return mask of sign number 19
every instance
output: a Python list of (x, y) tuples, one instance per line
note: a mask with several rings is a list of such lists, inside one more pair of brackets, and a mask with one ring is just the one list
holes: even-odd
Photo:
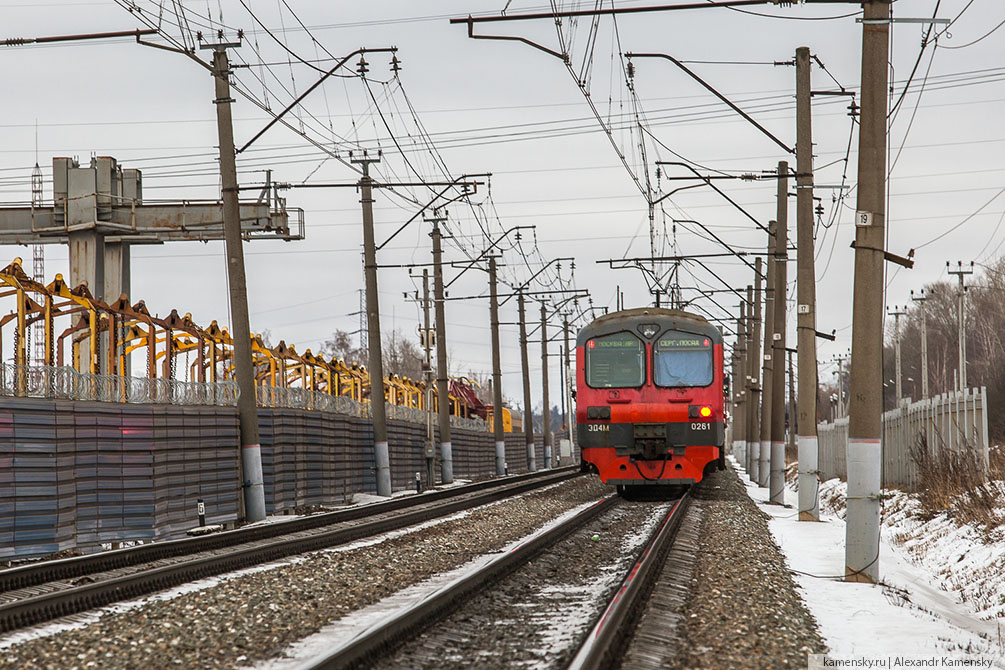
[(857, 211), (855, 216), (856, 226), (859, 227), (865, 227), (873, 225), (873, 214), (870, 212), (861, 211)]

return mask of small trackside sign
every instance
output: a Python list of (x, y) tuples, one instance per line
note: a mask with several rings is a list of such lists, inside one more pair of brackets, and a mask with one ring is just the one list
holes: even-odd
[(867, 227), (873, 225), (873, 213), (864, 211), (856, 211), (855, 220), (857, 227)]

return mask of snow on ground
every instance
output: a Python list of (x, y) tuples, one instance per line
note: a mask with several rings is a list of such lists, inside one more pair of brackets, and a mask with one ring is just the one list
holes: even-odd
[[(962, 572), (947, 566), (961, 556), (968, 566), (1001, 559), (1005, 545), (990, 548), (982, 545), (976, 535), (942, 526), (940, 533), (910, 515), (910, 504), (889, 505), (898, 511), (884, 518), (880, 559), (880, 585), (843, 582), (845, 522), (834, 510), (822, 504), (820, 523), (797, 521), (797, 491), (785, 488), (786, 506), (767, 504), (769, 491), (750, 482), (741, 466), (733, 462), (750, 496), (770, 518), (769, 525), (776, 542), (781, 548), (805, 601), (814, 616), (829, 647), (831, 659), (846, 659), (859, 664), (845, 667), (905, 667), (904, 659), (936, 659), (926, 667), (992, 667), (1005, 669), (1005, 639), (998, 619), (985, 619), (988, 608), (974, 609), (952, 590), (954, 576), (959, 583)], [(821, 500), (832, 500), (843, 510), (843, 483), (829, 482), (821, 486)], [(904, 538), (914, 538), (915, 546), (929, 545), (921, 563), (916, 560)], [(819, 658), (810, 667), (826, 667)], [(969, 665), (946, 665), (960, 659)], [(997, 581), (1003, 579), (998, 568)]]
[(378, 628), (390, 617), (411, 608), (419, 607), (423, 602), (511, 552), (596, 503), (595, 501), (574, 507), (527, 536), (497, 551), (479, 556), (453, 570), (435, 576), (406, 588), (364, 608), (354, 611), (324, 627), (316, 633), (296, 643), (284, 651), (284, 656), (263, 661), (251, 666), (257, 670), (286, 670), (304, 667), (313, 659), (334, 649), (342, 647)]
[[(368, 504), (383, 502), (388, 501), (387, 497), (378, 496), (374, 494), (358, 493), (353, 493), (351, 505)], [(424, 489), (423, 492), (442, 490), (470, 484), (473, 480), (461, 479), (455, 479), (451, 483), (445, 484), (439, 484), (431, 489)], [(417, 494), (413, 487), (392, 492), (391, 497), (399, 497), (413, 495)]]

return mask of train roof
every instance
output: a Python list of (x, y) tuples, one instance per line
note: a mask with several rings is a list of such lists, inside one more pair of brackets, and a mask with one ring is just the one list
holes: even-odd
[(655, 322), (667, 328), (681, 329), (709, 336), (717, 343), (722, 343), (722, 337), (718, 328), (701, 315), (681, 310), (650, 307), (642, 307), (612, 312), (598, 318), (581, 329), (577, 335), (577, 346), (581, 346), (585, 340), (598, 335), (627, 330), (638, 333), (638, 327), (646, 323)]

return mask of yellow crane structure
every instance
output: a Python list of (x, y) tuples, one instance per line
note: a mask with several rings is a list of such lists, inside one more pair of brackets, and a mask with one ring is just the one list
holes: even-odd
[[(206, 328), (195, 323), (190, 314), (181, 315), (174, 309), (164, 318), (152, 315), (143, 300), (131, 305), (125, 293), (110, 304), (95, 298), (84, 283), (71, 288), (60, 273), (46, 286), (24, 272), (21, 258), (16, 258), (0, 271), (0, 299), (15, 298), (15, 309), (0, 317), (0, 362), (6, 357), (3, 351), (4, 329), (13, 326), (13, 364), (0, 366), (0, 393), (23, 397), (39, 393), (29, 391), (29, 377), (32, 373), (30, 339), (33, 325), (40, 323), (43, 339), (42, 370), (70, 367), (78, 373), (103, 378), (118, 378), (119, 401), (126, 402), (127, 382), (135, 378), (216, 383), (234, 379), (233, 338), (214, 320)], [(282, 340), (275, 346), (267, 345), (259, 334), (251, 336), (256, 385), (260, 387), (259, 404), (270, 405), (268, 392), (278, 389), (297, 389), (369, 403), (372, 382), (364, 366), (305, 350), (302, 354)], [(426, 411), (425, 383), (392, 373), (382, 381), (385, 400), (395, 406)], [(448, 395), (452, 415), (470, 419), (473, 415), (464, 394)], [(131, 375), (134, 354), (146, 352), (142, 374)], [(182, 380), (176, 365), (184, 357)], [(433, 387), (434, 409), (437, 401)]]

